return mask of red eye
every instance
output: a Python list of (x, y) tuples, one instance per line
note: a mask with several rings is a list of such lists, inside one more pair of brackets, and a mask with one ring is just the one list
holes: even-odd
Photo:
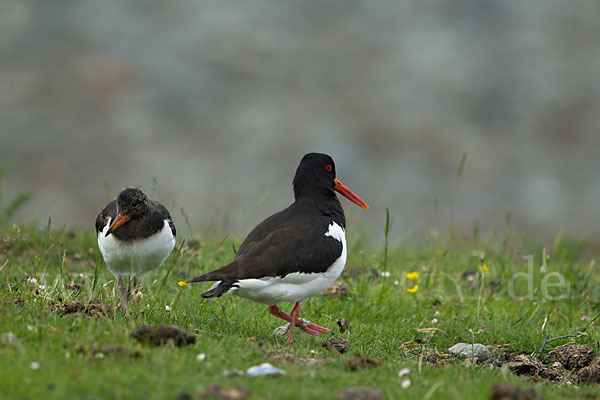
[(331, 172), (332, 170), (332, 166), (333, 165), (329, 164), (325, 166), (325, 170), (328, 172)]

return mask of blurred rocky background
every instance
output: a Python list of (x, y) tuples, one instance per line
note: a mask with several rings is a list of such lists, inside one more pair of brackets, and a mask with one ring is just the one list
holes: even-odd
[(4, 199), (32, 187), (36, 196), (16, 215), (19, 222), (36, 218), (43, 224), (51, 214), (54, 225), (92, 226), (98, 210), (125, 185), (139, 185), (170, 208), (181, 233), (188, 234), (184, 213), (196, 234), (216, 229), (242, 235), (263, 218), (289, 204), (292, 199), (291, 180), (302, 154), (311, 151), (328, 152), (336, 161), (339, 178), (372, 206), (367, 213), (343, 199), (351, 230), (363, 230), (380, 239), (387, 207), (394, 218), (395, 236), (448, 228), (461, 154), (469, 154), (456, 194), (456, 225), (465, 232), (478, 220), (482, 230), (502, 230), (509, 212), (512, 227), (548, 237), (558, 232), (600, 237), (598, 210), (600, 193), (600, 2), (596, 0), (555, 0), (237, 1), (1, 0), (0, 5), (0, 162), (14, 161), (14, 169), (5, 182)]

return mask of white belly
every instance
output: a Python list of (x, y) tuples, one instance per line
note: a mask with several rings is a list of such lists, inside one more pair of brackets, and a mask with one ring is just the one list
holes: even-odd
[(144, 239), (126, 242), (119, 240), (112, 234), (106, 237), (105, 234), (110, 224), (110, 220), (106, 225), (102, 232), (98, 233), (98, 245), (108, 268), (115, 275), (142, 275), (160, 266), (173, 250), (175, 243), (175, 238), (172, 234), (168, 221), (165, 219), (163, 228), (154, 235), (148, 238)]
[(336, 280), (340, 275), (345, 265), (347, 256), (347, 250), (344, 229), (335, 223), (329, 225), (329, 229), (324, 236), (331, 236), (342, 243), (342, 253), (324, 273), (291, 273), (282, 278), (278, 277), (268, 277), (260, 279), (250, 279), (240, 280), (238, 284), (239, 288), (234, 292), (240, 296), (263, 304), (273, 305), (279, 302), (301, 302), (309, 297), (320, 294)]

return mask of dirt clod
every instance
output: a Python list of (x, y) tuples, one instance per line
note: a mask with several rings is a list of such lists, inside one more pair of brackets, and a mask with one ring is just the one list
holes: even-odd
[(114, 314), (112, 308), (108, 304), (101, 300), (96, 298), (90, 298), (86, 301), (81, 302), (79, 301), (68, 301), (62, 304), (56, 304), (53, 306), (56, 312), (60, 315), (64, 315), (80, 313), (84, 313), (89, 316), (100, 317), (104, 316), (107, 317), (112, 317)]
[(57, 312), (62, 315), (77, 313), (84, 310), (85, 307), (78, 301), (68, 301), (58, 307)]
[(339, 352), (340, 354), (344, 354), (347, 352), (348, 348), (348, 341), (342, 338), (331, 338), (322, 343), (323, 347), (328, 350), (335, 350)]
[(333, 284), (328, 287), (325, 291), (325, 295), (335, 298), (343, 298), (347, 297), (350, 290), (350, 287), (348, 283), (344, 282), (334, 282)]
[(579, 344), (575, 344), (557, 348), (553, 352), (555, 355), (555, 359), (561, 363), (567, 370), (578, 370), (591, 364), (595, 357), (594, 351), (591, 347)]
[(600, 384), (600, 358), (596, 358), (593, 363), (580, 369), (577, 373), (576, 377), (576, 381), (581, 384)]
[(351, 371), (355, 371), (359, 369), (363, 369), (376, 367), (378, 364), (377, 362), (367, 357), (364, 357), (359, 354), (355, 354), (353, 358), (346, 360), (346, 365)]
[(490, 398), (492, 400), (533, 400), (539, 398), (535, 390), (522, 388), (514, 384), (510, 383), (501, 383), (493, 386), (492, 391)]
[(215, 398), (231, 400), (241, 400), (245, 399), (249, 397), (251, 393), (249, 389), (243, 386), (239, 385), (235, 385), (228, 388), (224, 390), (219, 384), (215, 384), (208, 387), (205, 391), (202, 397), (205, 398)]
[(171, 342), (177, 346), (181, 346), (195, 343), (196, 339), (195, 335), (191, 332), (182, 329), (173, 325), (167, 325), (151, 326), (143, 325), (131, 333), (131, 336), (138, 341), (148, 343), (155, 346), (163, 345)]
[(505, 364), (511, 371), (518, 375), (533, 375), (540, 371), (543, 367), (542, 363), (534, 357), (529, 355), (523, 354), (508, 354), (508, 360)]
[(382, 399), (382, 393), (381, 389), (377, 388), (369, 387), (362, 387), (358, 388), (347, 388), (342, 390), (338, 393), (337, 400), (378, 400)]

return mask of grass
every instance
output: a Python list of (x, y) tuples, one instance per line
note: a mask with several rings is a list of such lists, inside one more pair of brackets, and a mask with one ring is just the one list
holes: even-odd
[[(448, 241), (429, 234), (418, 245), (390, 244), (385, 250), (369, 248), (350, 226), (347, 270), (359, 266), (368, 267), (356, 275), (339, 279), (350, 286), (347, 297), (317, 296), (306, 301), (300, 315), (330, 329), (349, 342), (349, 353), (342, 356), (321, 346), (326, 337), (312, 337), (298, 330), (292, 347), (272, 331), (283, 322), (269, 315), (265, 307), (231, 295), (209, 301), (199, 296), (209, 284), (180, 287), (176, 283), (227, 263), (233, 256), (233, 246), (238, 247), (242, 239), (206, 236), (178, 239), (178, 246), (162, 268), (143, 279), (142, 296), (131, 300), (129, 318), (117, 311), (113, 317), (88, 317), (81, 313), (62, 316), (54, 311), (54, 304), (96, 297), (116, 307), (119, 298), (114, 292), (114, 280), (103, 264), (93, 231), (45, 228), (0, 225), (0, 334), (15, 333), (19, 346), (0, 345), (0, 399), (105, 399), (154, 399), (201, 398), (207, 387), (215, 383), (227, 388), (238, 384), (248, 388), (255, 399), (304, 398), (334, 399), (343, 388), (363, 386), (380, 387), (384, 398), (426, 398), (475, 399), (488, 398), (493, 384), (510, 381), (522, 387), (532, 387), (546, 399), (597, 394), (598, 386), (533, 382), (506, 369), (445, 356), (448, 347), (458, 342), (479, 342), (503, 352), (537, 353), (545, 339), (583, 331), (588, 335), (548, 343), (543, 354), (569, 341), (589, 345), (598, 352), (600, 300), (600, 277), (595, 265), (599, 249), (586, 240), (575, 240), (560, 236), (546, 249), (528, 238), (512, 233), (471, 240), (457, 235)], [(130, 332), (142, 325), (172, 324), (196, 333), (196, 344), (179, 348), (170, 345), (155, 347), (139, 344), (130, 337)], [(243, 370), (266, 361), (286, 371), (286, 375), (273, 378), (223, 375), (225, 371)], [(96, 345), (120, 346), (126, 352), (99, 357), (75, 351), (80, 346)], [(376, 361), (375, 367), (353, 369), (346, 361), (358, 354)], [(349, 320), (352, 331), (340, 334), (335, 321), (343, 316)], [(510, 282), (516, 272), (529, 272), (526, 255), (534, 256), (530, 280), (525, 274)], [(372, 278), (369, 268), (389, 271), (390, 277)], [(406, 273), (416, 271), (421, 275), (416, 281), (406, 280)], [(483, 259), (489, 270), (485, 275), (477, 269)], [(398, 370), (409, 367), (411, 373), (399, 379)], [(317, 365), (302, 362), (298, 356), (316, 359)], [(414, 295), (406, 291), (416, 283), (420, 287)], [(407, 389), (400, 386), (406, 377), (412, 382)], [(542, 282), (558, 284), (563, 277), (562, 285), (543, 287)], [(128, 357), (129, 352), (139, 351), (140, 358)], [(200, 352), (207, 355), (202, 362), (195, 358)], [(292, 305), (280, 304), (288, 313)], [(39, 362), (39, 369), (32, 369), (32, 362)]]

